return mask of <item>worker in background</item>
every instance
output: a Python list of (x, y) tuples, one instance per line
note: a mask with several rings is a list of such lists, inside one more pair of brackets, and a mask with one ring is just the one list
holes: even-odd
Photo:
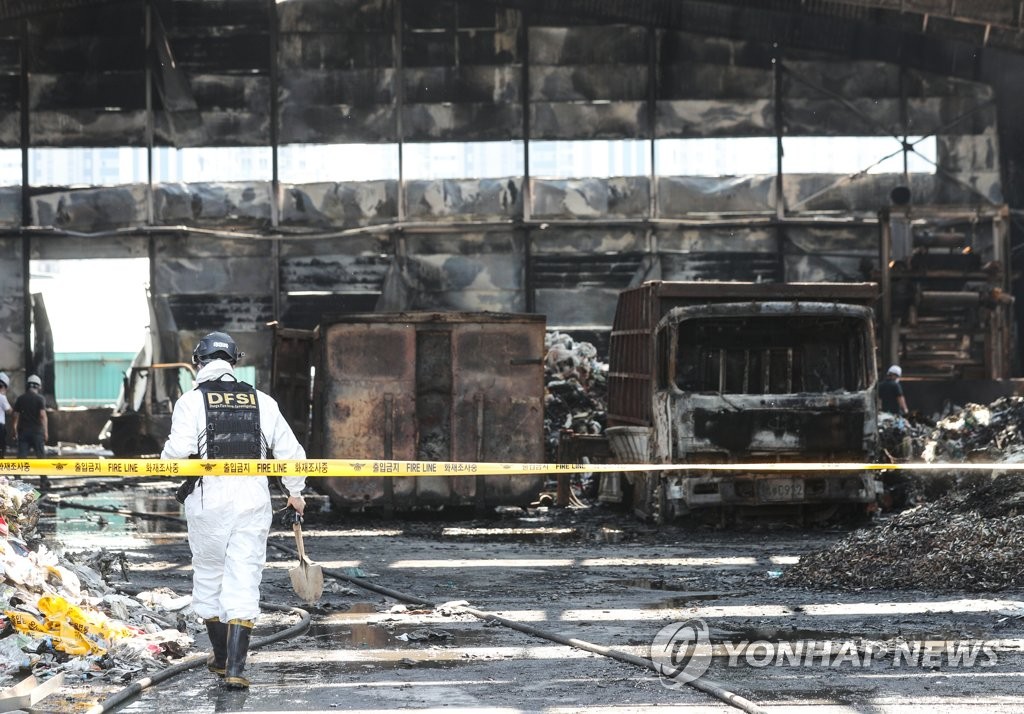
[(891, 414), (895, 417), (894, 425), (898, 441), (896, 452), (897, 456), (904, 459), (911, 457), (913, 448), (909, 424), (906, 418), (909, 411), (900, 381), (902, 370), (899, 365), (893, 364), (888, 370), (885, 379), (878, 385), (878, 393), (882, 412)]
[(6, 395), (10, 380), (8, 375), (4, 372), (0, 372), (0, 458), (6, 458), (7, 434), (7, 430), (6, 423), (8, 416), (12, 414), (12, 407)]
[(909, 412), (900, 381), (902, 371), (900, 367), (895, 364), (889, 367), (885, 379), (879, 384), (878, 393), (881, 404), (881, 411), (905, 417)]
[[(247, 688), (250, 683), (243, 675), (253, 623), (259, 613), (260, 586), (266, 555), (266, 544), (272, 520), (271, 497), (266, 476), (206, 476), (190, 481), (192, 491), (183, 497), (193, 569), (192, 609), (205, 621), (213, 654), (207, 668), (222, 677), (229, 688)], [(182, 396), (174, 405), (170, 434), (160, 457), (167, 459), (204, 458), (216, 459), (305, 458), (305, 453), (272, 397), (235, 378), (233, 367), (242, 355), (230, 335), (215, 331), (200, 339), (193, 353), (193, 363), (198, 368), (196, 388)], [(301, 494), (305, 484), (305, 477), (283, 477), (283, 484), (289, 495), (286, 503), (301, 516), (305, 504)]]
[[(12, 432), (17, 445), (17, 458), (26, 458), (31, 450), (37, 458), (45, 458), (45, 444), (48, 439), (48, 423), (45, 400), (41, 393), (42, 380), (36, 375), (30, 375), (27, 379), (27, 391), (16, 399), (12, 412)], [(40, 491), (49, 491), (50, 481), (46, 475), (41, 475), (39, 485)]]
[(16, 399), (12, 414), (12, 431), (17, 444), (17, 458), (26, 458), (31, 450), (38, 459), (45, 457), (45, 443), (48, 439), (48, 424), (45, 399), (41, 394), (41, 379), (36, 375), (30, 375), (27, 379), (27, 391)]

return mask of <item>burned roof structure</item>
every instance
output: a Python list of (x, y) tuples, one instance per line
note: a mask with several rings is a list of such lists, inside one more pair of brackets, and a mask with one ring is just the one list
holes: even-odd
[[(941, 362), (961, 364), (970, 376), (1006, 376), (1011, 368), (1008, 317), (978, 345), (978, 315), (1012, 293), (1011, 222), (1024, 196), (1019, 125), (1024, 18), (1018, 1), (952, 3), (947, 0), (544, 0), (131, 0), (0, 0), (0, 144), (22, 175), (0, 190), (0, 290), (0, 365), (22, 379), (39, 359), (31, 343), (30, 259), (147, 256), (151, 264), (151, 293), (166, 355), (184, 354), (199, 334), (228, 329), (265, 370), (269, 364), (268, 322), (311, 328), (326, 313), (430, 309), (545, 313), (550, 327), (585, 330), (609, 327), (618, 291), (648, 278), (792, 281), (890, 279), (889, 321), (901, 330), (887, 350), (933, 350), (912, 330), (929, 306), (936, 306), (952, 336)], [(786, 142), (794, 137), (889, 137), (893, 156), (915, 157), (922, 139), (934, 141), (933, 171), (876, 173), (871, 159), (854, 172), (783, 171)], [(108, 186), (31, 181), (30, 164), (48, 152), (90, 147), (120, 148), (143, 167), (143, 180)], [(727, 176), (701, 165), (674, 174), (660, 169), (659, 141), (758, 138), (774, 142), (768, 169)], [(281, 174), (281, 159), (293, 146), (384, 146), (395, 158), (392, 176), (350, 181), (328, 171), (297, 180)], [(406, 175), (411, 148), (452, 142), (503, 144), (517, 157), (516, 171), (429, 178)], [(644, 166), (600, 175), (552, 175), (531, 150), (542, 142), (642, 141)], [(161, 149), (262, 148), (249, 176), (233, 181), (162, 179), (153, 155)], [(895, 187), (908, 187), (913, 201), (892, 205)], [(948, 265), (955, 254), (971, 254), (971, 265)], [(910, 272), (886, 277), (889, 262)], [(935, 371), (926, 354), (920, 370)]]

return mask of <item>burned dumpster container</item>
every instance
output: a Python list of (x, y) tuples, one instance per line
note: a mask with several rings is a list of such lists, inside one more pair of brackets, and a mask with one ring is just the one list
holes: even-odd
[[(543, 409), (543, 365), (545, 317), (537, 315), (484, 313), (376, 313), (339, 316), (321, 323), (312, 347), (316, 371), (313, 395), (311, 453), (326, 458), (350, 458), (471, 462), (542, 462), (544, 458)], [(328, 477), (322, 487), (337, 506), (345, 508), (379, 507), (387, 511), (440, 506), (474, 506), (481, 509), (502, 505), (526, 505), (535, 499), (544, 482), (541, 476), (492, 475), (468, 468), (464, 474), (392, 478)]]

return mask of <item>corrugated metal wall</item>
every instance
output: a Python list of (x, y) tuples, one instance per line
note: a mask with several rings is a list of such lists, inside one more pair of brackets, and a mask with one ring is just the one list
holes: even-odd
[(117, 398), (122, 385), (124, 372), (130, 367), (136, 353), (107, 353), (85, 352), (83, 353), (56, 353), (55, 358), (55, 383), (56, 398), (60, 407), (81, 406), (101, 406), (114, 404)]

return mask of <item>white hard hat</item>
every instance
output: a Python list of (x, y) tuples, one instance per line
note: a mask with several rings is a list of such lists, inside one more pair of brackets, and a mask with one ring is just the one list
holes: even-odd
[(30, 375), (27, 379), (27, 384), (32, 385), (41, 386), (42, 383), (40, 378), (36, 375)]
[(9, 376), (4, 372), (0, 372), (0, 382), (5, 386), (9, 386), (10, 382)]
[(903, 374), (900, 366), (893, 364), (895, 365), (890, 366), (888, 370), (888, 374), (893, 374), (899, 377)]

